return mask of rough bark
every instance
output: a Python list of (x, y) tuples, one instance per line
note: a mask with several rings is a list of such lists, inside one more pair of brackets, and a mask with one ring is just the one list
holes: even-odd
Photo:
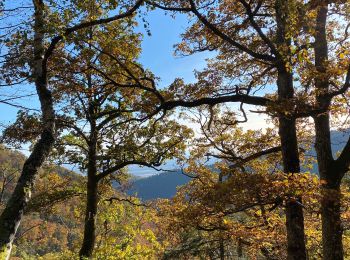
[[(319, 173), (322, 181), (321, 215), (322, 213), (322, 232), (323, 260), (331, 259), (336, 260), (344, 259), (343, 253), (341, 215), (341, 198), (340, 185), (342, 177), (344, 173), (344, 169), (336, 167), (331, 148), (330, 121), (329, 112), (326, 112), (314, 118), (316, 136), (315, 143)], [(329, 82), (327, 72), (328, 50), (328, 44), (326, 34), (326, 29), (328, 6), (326, 1), (321, 3), (317, 12), (315, 36), (315, 66), (318, 74), (315, 80), (315, 84), (318, 91), (316, 99), (318, 107), (325, 109), (329, 111), (330, 101), (330, 97), (327, 95), (329, 91)]]
[[(304, 229), (304, 222), (303, 211), (301, 202), (301, 198), (293, 198), (286, 202), (286, 210), (285, 208), (286, 216), (287, 240), (287, 259), (292, 260), (299, 260), (306, 259), (306, 251)], [(299, 173), (300, 171), (299, 153), (298, 151), (296, 131), (295, 119), (289, 119), (283, 116), (279, 116), (279, 133), (281, 141), (284, 173)], [(283, 74), (278, 77), (284, 77)]]
[(0, 217), (0, 259), (9, 259), (13, 242), (17, 229), (20, 224), (25, 208), (31, 196), (31, 192), (34, 185), (38, 170), (46, 159), (50, 152), (54, 142), (55, 125), (54, 120), (55, 116), (53, 106), (52, 96), (47, 86), (46, 68), (43, 64), (44, 50), (44, 5), (43, 1), (33, 1), (35, 7), (34, 22), (34, 42), (33, 47), (34, 51), (33, 72), (33, 77), (35, 81), (36, 90), (40, 101), (42, 114), (43, 129), (39, 140), (35, 145), (31, 154), (24, 164), (20, 177), (12, 195)]
[[(86, 115), (89, 121), (90, 125), (90, 134), (88, 144), (88, 164), (87, 175), (88, 179), (87, 186), (87, 197), (85, 214), (84, 233), (82, 246), (80, 250), (79, 255), (81, 259), (93, 257), (92, 256), (95, 245), (95, 239), (96, 221), (98, 201), (98, 184), (99, 180), (97, 176), (97, 139), (98, 133), (96, 125), (96, 118), (95, 103), (93, 98), (89, 98), (88, 110)], [(88, 88), (93, 90), (91, 74), (87, 74), (87, 80)], [(92, 37), (92, 31), (91, 33), (90, 37)]]
[(220, 260), (225, 260), (225, 247), (223, 239), (221, 237), (219, 244), (219, 250), (220, 256)]
[(92, 256), (95, 244), (96, 217), (97, 215), (98, 193), (98, 183), (95, 176), (88, 176), (87, 191), (87, 201), (85, 215), (84, 234), (82, 246), (79, 253), (81, 259), (88, 258)]
[(135, 13), (138, 8), (142, 5), (143, 0), (138, 0), (130, 9), (123, 13), (110, 17), (81, 23), (66, 29), (63, 34), (54, 37), (45, 51), (44, 34), (46, 28), (44, 16), (45, 5), (43, 0), (33, 0), (34, 10), (35, 8), (34, 19), (34, 38), (33, 47), (34, 55), (32, 64), (33, 77), (41, 106), (43, 130), (38, 141), (35, 145), (31, 154), (24, 164), (21, 175), (13, 193), (0, 217), (0, 259), (9, 259), (12, 247), (12, 243), (21, 220), (26, 206), (31, 196), (31, 191), (34, 185), (37, 172), (49, 154), (55, 141), (55, 114), (53, 106), (53, 101), (51, 92), (48, 88), (47, 79), (47, 62), (60, 41), (71, 34), (79, 30), (100, 24), (104, 24), (131, 16)]
[[(306, 252), (304, 226), (304, 222), (303, 211), (301, 203), (301, 198), (294, 198), (286, 201), (286, 210), (287, 246), (287, 259), (292, 260), (301, 260), (306, 259)], [(285, 173), (300, 173), (300, 165), (296, 127), (296, 120), (281, 112), (279, 116), (279, 134), (281, 142), (283, 168)], [(278, 90), (278, 98), (280, 102), (285, 102), (293, 98), (294, 94), (293, 83), (293, 76), (286, 66), (285, 54), (282, 54), (277, 64), (278, 70), (277, 82)], [(290, 40), (287, 36), (288, 1), (284, 0), (277, 0), (275, 4), (276, 11), (277, 31), (277, 37), (276, 42), (278, 46), (283, 49), (289, 49)]]
[(322, 199), (321, 203), (322, 209), (322, 227), (323, 255), (323, 259), (331, 259), (337, 260), (344, 259), (343, 252), (342, 236), (343, 232), (341, 218), (341, 209), (340, 207), (341, 203), (340, 199), (341, 197), (340, 189), (323, 188), (322, 193)]

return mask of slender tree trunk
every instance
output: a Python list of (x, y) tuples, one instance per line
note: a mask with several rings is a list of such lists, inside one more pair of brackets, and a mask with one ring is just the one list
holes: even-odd
[(81, 258), (87, 257), (87, 258), (91, 257), (94, 249), (95, 243), (96, 218), (97, 214), (98, 194), (98, 183), (95, 177), (91, 176), (92, 177), (88, 177), (87, 192), (87, 200), (85, 216), (84, 234), (82, 246), (79, 254)]
[[(87, 118), (89, 118), (90, 126), (90, 135), (88, 145), (89, 146), (88, 153), (88, 166), (87, 173), (88, 177), (87, 188), (87, 198), (85, 216), (84, 234), (82, 246), (79, 253), (80, 258), (89, 258), (92, 256), (95, 245), (95, 237), (96, 223), (98, 200), (98, 184), (99, 180), (97, 177), (97, 143), (98, 133), (96, 127), (95, 107), (95, 103), (94, 99), (90, 97), (89, 99), (88, 110)], [(91, 90), (93, 88), (91, 75), (87, 73), (87, 78), (88, 86)], [(92, 37), (92, 34), (89, 36)]]
[(219, 244), (220, 260), (225, 260), (225, 247), (223, 238), (220, 238)]
[(87, 192), (86, 203), (85, 218), (84, 231), (83, 242), (79, 254), (80, 258), (87, 258), (91, 257), (94, 249), (95, 243), (96, 218), (97, 214), (98, 196), (98, 181), (97, 177), (96, 156), (96, 133), (94, 129), (93, 130), (92, 138), (90, 138), (90, 144), (88, 158), (88, 171)]
[[(220, 260), (224, 260), (225, 258), (225, 251), (224, 238), (223, 240), (222, 234), (220, 234), (219, 243), (219, 254)], [(219, 176), (218, 181), (218, 183), (222, 183), (223, 181), (223, 176), (222, 172), (220, 172), (218, 178)]]
[[(279, 48), (287, 50), (279, 57), (277, 82), (278, 90), (278, 98), (281, 103), (290, 101), (294, 97), (293, 78), (292, 72), (288, 71), (286, 63), (289, 47), (291, 43), (287, 30), (288, 16), (288, 1), (284, 0), (276, 0), (275, 4), (277, 27), (277, 37), (276, 41)], [(287, 259), (292, 260), (302, 260), (306, 259), (306, 251), (304, 225), (303, 209), (301, 203), (301, 198), (293, 198), (286, 202), (286, 210), (287, 246)], [(279, 134), (281, 142), (283, 167), (285, 173), (300, 173), (300, 165), (297, 136), (296, 131), (296, 120), (289, 117), (282, 112), (279, 116)]]
[(54, 121), (55, 117), (51, 92), (48, 90), (47, 85), (46, 67), (43, 63), (44, 49), (44, 4), (42, 0), (34, 0), (35, 11), (34, 20), (34, 43), (33, 47), (34, 51), (33, 74), (34, 79), (38, 96), (41, 104), (43, 129), (39, 140), (35, 145), (31, 154), (25, 162), (19, 179), (13, 193), (0, 217), (0, 259), (9, 259), (13, 241), (22, 218), (24, 210), (31, 196), (31, 192), (34, 185), (38, 170), (41, 166), (49, 154), (53, 145), (55, 138), (55, 125)]

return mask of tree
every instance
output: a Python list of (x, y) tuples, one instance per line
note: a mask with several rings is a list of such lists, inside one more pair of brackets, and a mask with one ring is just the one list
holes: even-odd
[[(72, 41), (72, 45), (69, 51), (62, 50), (62, 53), (57, 52), (57, 60), (52, 60), (57, 64), (55, 68), (55, 77), (53, 81), (54, 93), (58, 116), (57, 123), (60, 128), (56, 152), (70, 163), (78, 164), (81, 171), (87, 174), (87, 190), (84, 237), (79, 257), (92, 257), (95, 244), (95, 234), (99, 200), (99, 186), (108, 179), (117, 181), (123, 178), (123, 174), (126, 167), (133, 164), (150, 167), (160, 166), (165, 160), (180, 156), (185, 150), (185, 142), (191, 133), (190, 129), (170, 119), (171, 113), (161, 114), (156, 118), (151, 102), (159, 92), (155, 87), (155, 78), (149, 71), (145, 70), (136, 61), (140, 48), (140, 36), (132, 31), (133, 20), (126, 20), (121, 22), (112, 22), (107, 25), (99, 26), (80, 31)], [(97, 13), (99, 6), (91, 6), (88, 15)]]
[[(318, 176), (313, 173), (315, 159), (307, 153), (312, 143), (310, 133), (299, 135), (302, 153), (301, 160), (303, 173), (286, 175), (282, 172), (279, 143), (272, 128), (265, 131), (244, 131), (237, 125), (237, 121), (231, 112), (225, 113), (215, 108), (205, 114), (201, 108), (198, 118), (203, 137), (196, 140), (191, 156), (190, 165), (185, 174), (194, 178), (190, 183), (180, 188), (178, 192), (174, 198), (160, 203), (160, 216), (163, 220), (164, 236), (168, 236), (169, 244), (165, 252), (165, 258), (176, 259), (179, 255), (190, 258), (195, 256), (210, 257), (220, 257), (220, 242), (223, 238), (226, 254), (233, 258), (242, 253), (252, 258), (263, 256), (268, 259), (286, 259), (286, 229), (283, 225), (285, 218), (283, 211), (286, 198), (295, 199), (302, 195), (305, 220), (306, 244), (308, 257), (316, 259), (322, 257), (321, 220), (320, 216), (321, 206), (318, 202), (322, 196)], [(343, 185), (342, 190), (344, 196), (342, 200), (343, 207), (347, 208), (349, 192), (348, 188)], [(206, 164), (205, 157), (214, 157), (220, 159), (214, 167)], [(348, 222), (346, 210), (343, 215), (345, 227)], [(348, 241), (348, 232), (343, 238)], [(298, 133), (304, 128), (299, 126)], [(348, 248), (349, 244), (344, 247)]]
[[(81, 29), (93, 26), (97, 24), (101, 24), (131, 16), (138, 8), (142, 4), (142, 0), (131, 3), (131, 8), (127, 6), (127, 11), (120, 13), (120, 14), (98, 20), (84, 21), (78, 21), (75, 26), (70, 26), (66, 22), (62, 28), (53, 32), (46, 31), (52, 28), (46, 19), (48, 14), (45, 11), (47, 7), (43, 0), (33, 0), (34, 12), (34, 22), (31, 28), (24, 33), (25, 36), (30, 35), (30, 37), (21, 38), (30, 43), (29, 48), (31, 52), (30, 58), (26, 60), (20, 54), (19, 61), (23, 68), (29, 66), (32, 70), (31, 81), (35, 84), (37, 95), (40, 101), (42, 117), (42, 126), (40, 138), (34, 146), (31, 154), (24, 164), (22, 172), (15, 189), (12, 195), (0, 217), (0, 254), (1, 258), (8, 259), (10, 255), (13, 240), (22, 217), (25, 208), (30, 198), (32, 189), (37, 175), (37, 171), (49, 154), (54, 143), (55, 139), (55, 113), (53, 107), (52, 93), (48, 86), (48, 61), (56, 48), (65, 38)], [(11, 51), (5, 57), (5, 66), (7, 60), (11, 64), (12, 60), (17, 56), (11, 56)], [(11, 84), (11, 73), (5, 77)], [(74, 15), (72, 20), (68, 18), (68, 22), (74, 22)], [(24, 43), (20, 39), (19, 43)], [(6, 12), (5, 8), (2, 12)], [(15, 32), (14, 36), (17, 36)]]
[[(266, 110), (278, 117), (285, 172), (300, 172), (295, 126), (297, 117), (313, 117), (315, 122), (316, 146), (320, 176), (325, 195), (320, 203), (323, 204), (323, 259), (343, 259), (341, 237), (342, 239), (340, 196), (339, 189), (342, 178), (349, 168), (348, 142), (339, 157), (334, 159), (331, 148), (330, 130), (332, 125), (330, 114), (348, 113), (338, 108), (348, 102), (349, 74), (347, 54), (348, 40), (347, 26), (348, 18), (348, 4), (343, 1), (240, 1), (236, 4), (232, 1), (224, 1), (219, 3), (206, 1), (185, 1), (180, 3), (175, 1), (147, 1), (150, 5), (166, 10), (190, 13), (198, 19), (185, 33), (183, 42), (178, 45), (179, 51), (186, 54), (202, 51), (215, 50), (219, 52), (218, 57), (209, 63), (209, 69), (202, 74), (209, 79), (196, 86), (205, 85), (212, 93), (217, 85), (223, 86), (221, 94), (233, 91), (236, 95), (226, 96), (226, 101), (250, 103), (252, 99), (238, 95), (249, 95), (255, 87), (276, 82), (277, 89), (275, 97)], [(303, 233), (302, 209), (298, 203), (286, 206), (291, 218), (287, 223), (290, 242), (288, 251), (291, 259), (305, 259), (305, 246), (302, 241)], [(225, 97), (216, 98), (217, 102), (223, 101)], [(208, 104), (215, 103), (213, 97)], [(235, 82), (231, 87), (227, 82)], [(218, 85), (210, 84), (214, 81)]]
[[(341, 182), (350, 165), (350, 137), (337, 159), (334, 159), (331, 146), (332, 142), (330, 132), (332, 124), (331, 119), (331, 112), (335, 117), (338, 112), (336, 108), (337, 104), (347, 104), (350, 79), (350, 68), (348, 59), (342, 57), (347, 54), (348, 39), (347, 30), (341, 22), (337, 23), (333, 23), (331, 16), (332, 12), (339, 10), (348, 8), (348, 3), (336, 2), (333, 4), (325, 1), (321, 1), (314, 11), (315, 18), (314, 33), (315, 38), (314, 47), (314, 65), (308, 78), (312, 80), (315, 88), (314, 92), (315, 106), (319, 109), (326, 112), (313, 117), (316, 135), (315, 146), (317, 154), (318, 167), (321, 180), (323, 198), (321, 200), (322, 212), (323, 259), (344, 259), (342, 236), (343, 232), (341, 216)], [(347, 11), (339, 14), (339, 19), (343, 19), (348, 22), (349, 15)], [(328, 46), (334, 44), (339, 47), (333, 49)], [(340, 32), (333, 32), (330, 30), (335, 30)], [(342, 96), (340, 101), (338, 96)]]
[[(168, 248), (166, 254), (171, 260), (178, 254), (190, 255), (197, 254), (204, 255), (208, 254), (207, 250), (217, 256), (221, 254), (220, 240), (222, 241), (227, 252), (225, 257), (237, 257), (243, 253), (253, 258), (264, 256), (268, 259), (278, 259), (286, 257), (286, 229), (283, 225), (286, 217), (283, 210), (287, 198), (296, 199), (301, 195), (305, 196), (304, 207), (308, 210), (318, 207), (314, 203), (318, 186), (318, 179), (315, 175), (307, 174), (284, 175), (280, 164), (281, 148), (272, 144), (279, 144), (271, 128), (264, 133), (257, 131), (249, 131), (245, 132), (234, 124), (231, 113), (219, 117), (216, 112), (211, 118), (205, 115), (201, 116), (202, 122), (201, 127), (204, 137), (198, 140), (197, 147), (193, 152), (190, 166), (185, 173), (193, 177), (193, 181), (180, 188), (175, 198), (161, 205), (162, 210), (160, 214), (164, 219), (166, 234), (170, 234), (174, 240)], [(202, 161), (204, 156), (212, 156), (221, 160), (213, 167), (206, 166)], [(303, 158), (303, 164), (308, 165), (308, 158)], [(309, 251), (309, 255), (315, 252)]]
[[(285, 173), (300, 173), (300, 167), (298, 145), (296, 130), (296, 118), (303, 115), (295, 113), (299, 108), (295, 108), (294, 97), (293, 73), (290, 69), (291, 60), (291, 30), (295, 33), (297, 37), (301, 29), (300, 24), (293, 22), (294, 17), (298, 15), (297, 9), (292, 9), (293, 4), (288, 1), (257, 1), (251, 2), (241, 1), (237, 4), (227, 1), (216, 3), (205, 1), (195, 2), (190, 0), (179, 4), (169, 1), (147, 1), (151, 5), (166, 10), (190, 13), (198, 19), (187, 31), (184, 35), (184, 41), (178, 46), (180, 51), (189, 54), (200, 51), (215, 50), (219, 52), (217, 59), (211, 62), (208, 70), (200, 75), (200, 80), (196, 87), (200, 89), (197, 93), (207, 96), (210, 92), (203, 91), (203, 86), (211, 86), (207, 88), (213, 94), (227, 95), (227, 101), (239, 101), (244, 103), (269, 106), (273, 104), (278, 104), (271, 110), (279, 120), (279, 133), (281, 145), (283, 165)], [(288, 259), (306, 259), (306, 254), (302, 206), (300, 197), (297, 201), (293, 200), (286, 204), (288, 244)], [(276, 84), (275, 101), (263, 103), (263, 98), (255, 98), (257, 102), (249, 96), (255, 88), (272, 82)], [(234, 81), (234, 87), (226, 83), (225, 78), (230, 82)], [(231, 92), (237, 94), (228, 98)], [(218, 69), (223, 73), (218, 73)]]

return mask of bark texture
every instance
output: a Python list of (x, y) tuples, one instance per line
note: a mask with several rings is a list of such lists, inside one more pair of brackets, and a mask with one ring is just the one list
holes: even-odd
[[(301, 198), (293, 198), (286, 202), (286, 217), (287, 239), (287, 254), (289, 260), (299, 260), (306, 259), (306, 251), (304, 229), (304, 222), (303, 211), (301, 202)], [(297, 143), (296, 126), (295, 119), (289, 119), (283, 116), (279, 116), (279, 133), (281, 141), (283, 165), (284, 171), (286, 173), (300, 173), (300, 168), (299, 155)], [(283, 83), (286, 76), (284, 74), (280, 74), (281, 80)], [(281, 88), (286, 87), (280, 82), (279, 87)]]
[(96, 217), (97, 216), (98, 194), (98, 182), (94, 176), (88, 176), (87, 193), (87, 201), (85, 215), (84, 234), (82, 246), (79, 253), (81, 259), (88, 258), (92, 256), (95, 244)]
[[(340, 186), (341, 180), (346, 171), (346, 167), (338, 167), (339, 162), (334, 160), (331, 147), (330, 122), (329, 112), (321, 114), (314, 118), (316, 137), (315, 142), (315, 146), (317, 157), (319, 173), (321, 178), (322, 186), (321, 212), (322, 216), (322, 233), (323, 259), (339, 260), (344, 259), (342, 239), (342, 235), (343, 231), (341, 223), (341, 197)], [(326, 34), (326, 28), (328, 7), (328, 3), (325, 1), (320, 4), (317, 12), (315, 34), (315, 66), (318, 74), (315, 79), (315, 83), (318, 93), (316, 99), (318, 107), (329, 111), (331, 98), (328, 94), (329, 90), (329, 77), (327, 72), (328, 52), (328, 44)]]
[[(96, 113), (95, 102), (93, 98), (89, 98), (88, 110), (86, 115), (89, 119), (90, 127), (90, 134), (88, 142), (88, 166), (87, 173), (88, 177), (87, 188), (87, 197), (85, 214), (84, 233), (82, 246), (80, 250), (79, 255), (81, 259), (93, 257), (92, 256), (95, 245), (95, 239), (96, 221), (98, 202), (98, 184), (99, 180), (97, 176), (97, 140), (98, 132), (96, 126)], [(91, 75), (87, 74), (87, 80), (89, 89), (93, 89)]]
[[(301, 260), (306, 259), (306, 253), (303, 210), (301, 203), (301, 198), (293, 198), (286, 202), (286, 210), (287, 246), (287, 259), (292, 260)], [(295, 118), (291, 118), (282, 111), (279, 116), (279, 134), (281, 142), (283, 167), (285, 173), (300, 173), (300, 165), (297, 136), (296, 131), (296, 122)], [(293, 78), (292, 72), (289, 71), (286, 63), (285, 52), (279, 58), (277, 65), (278, 71), (277, 81), (278, 91), (278, 98), (281, 103), (290, 101), (294, 97)], [(276, 11), (277, 31), (277, 46), (284, 49), (290, 49), (289, 47), (291, 43), (287, 35), (288, 11), (288, 1), (284, 0), (277, 0), (275, 4)]]
[(339, 189), (330, 189), (324, 187), (322, 191), (321, 211), (322, 213), (322, 231), (323, 259), (332, 259), (337, 260), (344, 259), (344, 254), (343, 250), (342, 237), (343, 231), (341, 219), (341, 202), (340, 200), (341, 194)]
[(55, 127), (55, 116), (53, 106), (53, 102), (51, 93), (47, 86), (47, 75), (46, 66), (43, 61), (44, 53), (44, 3), (40, 0), (34, 0), (35, 11), (34, 18), (34, 41), (33, 46), (34, 52), (33, 65), (33, 77), (35, 81), (36, 90), (40, 101), (42, 114), (43, 129), (39, 140), (35, 145), (31, 154), (24, 164), (21, 174), (13, 193), (10, 198), (3, 212), (0, 217), (0, 259), (9, 259), (13, 241), (15, 237), (17, 229), (20, 224), (25, 208), (31, 196), (31, 192), (34, 185), (38, 170), (41, 166), (49, 154), (54, 143)]

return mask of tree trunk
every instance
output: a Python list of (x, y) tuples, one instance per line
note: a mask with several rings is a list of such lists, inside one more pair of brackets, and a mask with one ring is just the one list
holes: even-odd
[[(90, 135), (88, 143), (89, 148), (88, 151), (88, 166), (87, 173), (88, 177), (87, 188), (87, 198), (85, 216), (84, 234), (82, 246), (80, 250), (79, 255), (81, 259), (86, 258), (90, 258), (93, 252), (95, 244), (95, 239), (96, 221), (98, 201), (98, 184), (99, 180), (97, 177), (97, 139), (98, 133), (96, 128), (95, 103), (94, 98), (89, 98), (88, 111), (87, 118), (90, 118)], [(93, 88), (91, 75), (87, 73), (87, 78), (88, 86), (91, 90)]]
[(225, 260), (225, 247), (223, 238), (220, 238), (219, 245), (220, 260)]
[(79, 254), (81, 258), (87, 258), (91, 257), (94, 249), (95, 243), (96, 218), (97, 213), (98, 195), (98, 182), (94, 176), (88, 177), (87, 192), (87, 202), (85, 216), (84, 234), (82, 246), (80, 250)]
[[(303, 211), (301, 202), (301, 198), (293, 198), (286, 202), (286, 210), (285, 208), (286, 216), (287, 240), (287, 259), (292, 260), (299, 260), (306, 259), (306, 251), (304, 229), (304, 222)], [(283, 117), (280, 117), (279, 122), (279, 132), (281, 140), (284, 172), (287, 173), (296, 173), (300, 172), (299, 154), (298, 152), (296, 130), (295, 124), (295, 120), (291, 119), (287, 119)]]
[(327, 113), (326, 115), (322, 115), (315, 119), (316, 136), (315, 149), (316, 147), (318, 166), (319, 172), (322, 184), (321, 204), (322, 224), (322, 233), (323, 259), (326, 260), (330, 259), (339, 260), (344, 259), (342, 239), (342, 232), (343, 234), (341, 219), (341, 193), (340, 189), (341, 177), (343, 173), (342, 169), (337, 169), (337, 167), (333, 167), (334, 161), (332, 154), (329, 123), (329, 116)]
[(286, 215), (287, 237), (287, 252), (288, 256), (287, 259), (295, 260), (298, 259), (306, 259), (306, 251), (304, 231), (304, 223), (303, 212), (301, 204), (301, 198), (297, 198), (296, 201), (286, 201)]
[(345, 257), (343, 255), (343, 251), (342, 236), (343, 232), (340, 215), (341, 216), (340, 203), (341, 196), (340, 189), (335, 189), (323, 188), (322, 193), (322, 229), (323, 251), (323, 259), (341, 260)]
[[(314, 118), (316, 135), (315, 146), (317, 155), (318, 167), (322, 183), (322, 196), (321, 200), (322, 228), (323, 260), (339, 260), (344, 259), (343, 253), (342, 236), (341, 213), (340, 201), (341, 197), (340, 185), (344, 169), (335, 167), (335, 161), (333, 157), (331, 145), (330, 126), (330, 119), (329, 112), (318, 115)], [(328, 53), (328, 46), (326, 30), (328, 7), (327, 1), (320, 2), (320, 6), (317, 12), (315, 34), (315, 66), (318, 73), (315, 79), (315, 84), (318, 91), (316, 98), (317, 106), (322, 109), (329, 110), (331, 99), (326, 95), (329, 91), (329, 76), (327, 71)]]
[[(277, 27), (276, 41), (278, 49), (284, 50), (278, 58), (277, 68), (278, 72), (277, 78), (278, 94), (278, 98), (281, 103), (290, 101), (294, 98), (293, 77), (292, 72), (288, 70), (286, 62), (290, 59), (290, 49), (291, 41), (289, 36), (287, 27), (289, 11), (287, 0), (276, 0), (275, 4)], [(286, 210), (287, 246), (287, 259), (292, 260), (302, 260), (306, 259), (306, 252), (303, 211), (301, 203), (301, 198), (290, 198), (286, 203)], [(279, 134), (281, 142), (283, 168), (285, 173), (300, 173), (300, 165), (297, 136), (296, 131), (296, 122), (295, 118), (289, 117), (282, 110), (279, 115)]]
[(95, 238), (96, 222), (98, 199), (98, 181), (97, 177), (96, 156), (96, 133), (93, 126), (93, 133), (90, 139), (90, 144), (88, 158), (88, 175), (86, 205), (85, 215), (84, 234), (82, 246), (79, 253), (80, 258), (90, 258), (93, 252), (95, 244)]
[(42, 113), (42, 121), (43, 129), (39, 140), (35, 145), (31, 154), (24, 164), (21, 174), (13, 193), (10, 198), (3, 212), (0, 217), (0, 259), (9, 259), (13, 241), (22, 218), (24, 210), (31, 196), (31, 192), (34, 185), (38, 170), (41, 166), (49, 154), (55, 141), (55, 116), (53, 106), (53, 102), (51, 93), (47, 87), (46, 65), (43, 65), (44, 49), (44, 5), (43, 1), (33, 1), (35, 7), (34, 24), (34, 48), (33, 77), (35, 80), (36, 90), (40, 101)]

